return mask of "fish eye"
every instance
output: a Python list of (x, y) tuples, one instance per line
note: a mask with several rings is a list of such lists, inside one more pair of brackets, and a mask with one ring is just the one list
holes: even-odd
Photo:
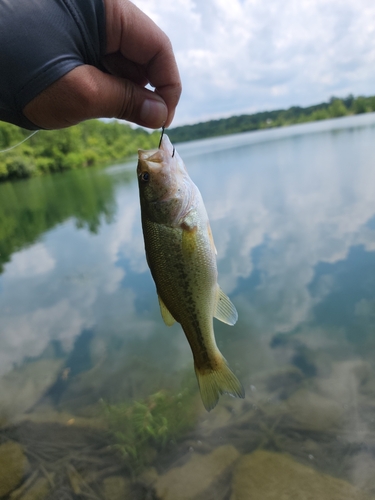
[(144, 182), (148, 182), (150, 178), (150, 174), (147, 172), (143, 172), (141, 175), (141, 180)]

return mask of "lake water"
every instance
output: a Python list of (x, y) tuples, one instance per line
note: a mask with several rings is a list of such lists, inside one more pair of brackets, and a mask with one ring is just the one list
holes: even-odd
[(238, 309), (239, 319), (233, 328), (215, 321), (217, 344), (246, 389), (245, 401), (222, 395), (218, 406), (208, 414), (200, 401), (190, 349), (180, 326), (166, 327), (161, 318), (154, 285), (144, 257), (135, 160), (105, 169), (84, 170), (0, 185), (0, 497), (16, 490), (11, 498), (26, 498), (36, 492), (44, 499), (213, 499), (217, 500), (270, 499), (375, 499), (375, 114), (360, 116), (182, 144), (177, 148), (205, 201), (218, 253), (219, 283)]

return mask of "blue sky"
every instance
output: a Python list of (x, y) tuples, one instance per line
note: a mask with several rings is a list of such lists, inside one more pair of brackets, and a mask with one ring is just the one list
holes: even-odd
[(349, 93), (367, 95), (375, 94), (375, 2), (371, 0), (147, 0), (134, 0), (135, 4), (150, 16), (169, 36), (174, 47), (183, 83), (183, 93), (173, 125), (177, 125), (238, 114), (289, 107), (293, 105), (304, 106), (325, 101), (333, 95), (346, 97)]

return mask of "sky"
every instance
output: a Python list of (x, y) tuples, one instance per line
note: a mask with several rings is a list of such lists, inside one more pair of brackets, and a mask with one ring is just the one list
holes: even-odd
[(287, 108), (293, 105), (306, 106), (326, 101), (332, 96), (344, 97), (351, 93), (355, 95), (375, 95), (375, 2), (371, 0), (146, 0), (133, 0), (135, 4), (154, 20), (168, 35), (173, 45), (183, 84), (183, 93), (172, 126), (241, 114), (277, 109)]

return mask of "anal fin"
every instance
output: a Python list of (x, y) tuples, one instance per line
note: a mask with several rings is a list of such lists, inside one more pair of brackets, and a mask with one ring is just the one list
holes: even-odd
[(162, 317), (164, 321), (167, 326), (172, 326), (176, 321), (167, 308), (162, 300), (158, 294), (158, 296), (159, 304)]
[(223, 322), (229, 325), (233, 325), (237, 322), (238, 316), (237, 310), (226, 294), (225, 294), (218, 285), (217, 296), (216, 309), (214, 313), (214, 317)]

